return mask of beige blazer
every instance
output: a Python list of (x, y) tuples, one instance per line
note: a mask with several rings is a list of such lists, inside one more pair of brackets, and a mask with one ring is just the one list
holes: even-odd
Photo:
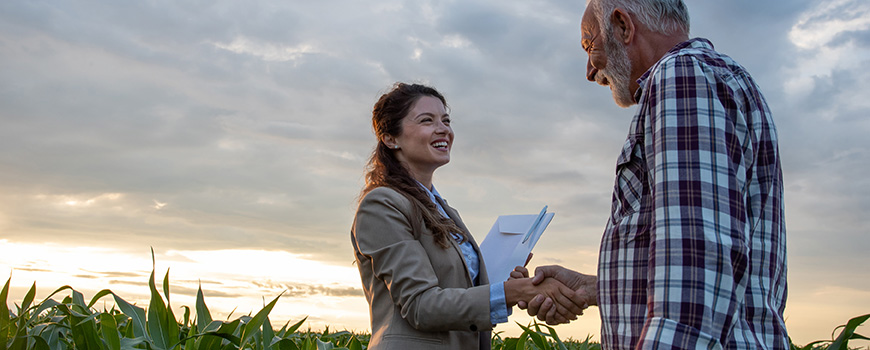
[[(487, 350), (491, 348), (491, 328), (488, 279), (483, 259), (480, 260), (480, 286), (474, 286), (459, 247), (455, 240), (449, 239), (450, 247), (444, 249), (435, 242), (432, 233), (425, 227), (422, 217), (412, 215), (412, 205), (409, 199), (393, 189), (381, 187), (368, 192), (359, 204), (351, 232), (351, 239), (365, 295), (369, 304), (372, 330), (369, 349), (375, 350), (398, 349), (464, 349)], [(441, 201), (445, 211), (467, 235), (479, 255), (479, 249), (456, 211)]]

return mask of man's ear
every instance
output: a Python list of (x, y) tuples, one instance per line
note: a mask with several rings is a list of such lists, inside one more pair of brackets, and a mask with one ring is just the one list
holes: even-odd
[(620, 8), (616, 8), (612, 13), (610, 18), (613, 28), (613, 34), (616, 38), (616, 39), (624, 44), (628, 44), (632, 41), (634, 36), (636, 33), (636, 28), (634, 22), (634, 18), (626, 11)]

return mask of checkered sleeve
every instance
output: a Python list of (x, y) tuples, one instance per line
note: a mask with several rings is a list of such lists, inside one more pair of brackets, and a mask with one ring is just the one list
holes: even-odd
[(747, 142), (744, 131), (732, 119), (736, 109), (728, 102), (734, 100), (733, 93), (714, 68), (691, 55), (677, 55), (662, 61), (651, 77), (646, 93), (650, 100), (646, 134), (652, 136), (645, 141), (654, 214), (650, 237), (647, 300), (647, 315), (637, 349), (720, 349), (725, 346), (738, 319), (745, 294), (748, 253), (745, 235), (747, 229), (746, 210), (742, 194), (745, 183), (746, 166), (743, 159)]

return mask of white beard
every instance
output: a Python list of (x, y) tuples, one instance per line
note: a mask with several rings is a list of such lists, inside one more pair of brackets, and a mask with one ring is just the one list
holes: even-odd
[(620, 107), (626, 108), (636, 104), (633, 94), (629, 87), (631, 80), (630, 76), (631, 68), (631, 62), (628, 56), (625, 46), (616, 41), (613, 35), (605, 30), (604, 35), (604, 43), (607, 60), (606, 68), (599, 71), (596, 75), (596, 81), (600, 84), (605, 85), (609, 85), (615, 102)]

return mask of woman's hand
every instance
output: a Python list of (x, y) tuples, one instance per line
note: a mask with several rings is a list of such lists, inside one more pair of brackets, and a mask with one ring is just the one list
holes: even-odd
[[(538, 267), (535, 272), (535, 276), (532, 280), (533, 284), (541, 283), (547, 280), (554, 279), (559, 281), (575, 291), (575, 293), (572, 299), (577, 305), (581, 305), (584, 309), (589, 306), (597, 304), (598, 289), (597, 284), (597, 276), (593, 275), (587, 275), (556, 265)], [(565, 323), (570, 321), (562, 316), (562, 313), (555, 309), (553, 301), (543, 298), (535, 298), (527, 303), (519, 302), (518, 307), (525, 309), (526, 307), (530, 316), (537, 316), (539, 320), (543, 321), (551, 325)]]
[(579, 303), (574, 299), (578, 299), (574, 291), (556, 279), (549, 278), (535, 284), (532, 279), (519, 277), (524, 274), (522, 270), (517, 269), (512, 273), (512, 277), (504, 283), (506, 302), (509, 307), (514, 305), (521, 301), (533, 304), (537, 306), (543, 305), (550, 306), (546, 308), (542, 308), (554, 322), (566, 323), (577, 318), (582, 312), (585, 307), (585, 303), (581, 299)]
[(509, 279), (514, 279), (529, 278), (529, 273), (528, 269), (522, 266), (516, 266), (514, 270), (512, 271), (511, 271)]

